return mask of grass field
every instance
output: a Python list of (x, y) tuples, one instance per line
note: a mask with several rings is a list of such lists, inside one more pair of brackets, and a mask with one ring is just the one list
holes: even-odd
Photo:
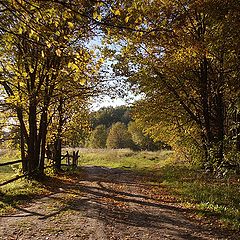
[[(13, 207), (19, 204), (23, 201), (28, 200), (31, 198), (48, 193), (48, 190), (43, 185), (39, 183), (34, 181), (29, 181), (24, 179), (21, 179), (0, 187), (0, 213), (8, 210), (12, 210)], [(14, 165), (0, 166), (0, 183), (13, 178), (17, 175), (22, 174), (18, 171), (20, 171), (21, 164), (12, 164)], [(0, 163), (15, 161), (20, 159), (20, 153), (15, 150), (10, 150), (4, 149), (0, 151)]]
[(129, 168), (133, 170), (148, 171), (155, 170), (165, 165), (169, 162), (169, 158), (173, 152), (169, 151), (163, 151), (153, 152), (147, 151), (137, 152), (127, 149), (115, 149), (111, 150), (103, 149), (81, 149), (80, 152), (79, 165), (82, 166), (89, 165), (102, 166), (116, 168)]
[[(138, 172), (151, 173), (151, 180), (155, 184), (159, 184), (168, 188), (170, 193), (174, 195), (180, 201), (183, 206), (188, 207), (195, 210), (196, 217), (204, 217), (209, 216), (220, 224), (235, 229), (240, 229), (240, 176), (232, 175), (227, 176), (223, 179), (216, 178), (213, 176), (205, 174), (202, 170), (185, 163), (175, 161), (174, 153), (170, 151), (147, 152), (149, 151), (135, 152), (128, 149), (113, 150), (87, 149), (79, 149), (80, 156), (79, 161), (79, 166), (86, 166), (90, 165), (124, 169)], [(1, 190), (5, 197), (4, 203), (0, 203), (0, 207), (6, 208), (10, 204), (16, 204), (19, 198), (25, 198), (43, 193), (47, 190), (41, 184), (29, 182), (25, 180), (18, 180), (18, 181), (5, 186)], [(14, 168), (10, 167), (1, 167), (0, 172), (0, 180), (2, 181), (14, 175), (15, 173)], [(17, 154), (6, 154), (1, 156), (0, 162), (17, 159)], [(68, 150), (71, 155), (73, 149), (64, 149), (63, 154)]]

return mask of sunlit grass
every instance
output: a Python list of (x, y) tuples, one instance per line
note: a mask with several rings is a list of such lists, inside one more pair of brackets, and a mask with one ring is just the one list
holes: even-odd
[[(20, 164), (12, 164), (14, 165), (1, 166), (0, 169), (0, 183), (10, 179), (13, 177), (17, 174), (19, 170)], [(15, 150), (5, 149), (1, 149), (0, 152), (0, 163), (10, 162), (13, 161), (18, 160), (20, 159), (20, 155), (19, 151)]]
[(80, 166), (90, 165), (97, 166), (102, 166), (114, 168), (129, 168), (137, 170), (149, 170), (156, 169), (163, 165), (167, 162), (169, 157), (173, 153), (170, 151), (165, 151), (151, 152), (149, 151), (135, 152), (129, 149), (117, 149), (113, 150), (101, 149), (94, 149), (90, 150), (82, 149), (80, 152), (80, 157), (78, 162)]
[(10, 149), (0, 149), (0, 163), (9, 162), (14, 161), (20, 159), (20, 152), (18, 150)]
[(233, 229), (240, 229), (240, 182), (237, 176), (229, 176), (224, 179), (219, 179), (205, 173), (199, 169), (196, 169), (192, 167), (187, 167), (183, 165), (179, 165), (169, 164), (161, 169), (160, 173), (163, 180), (162, 184), (168, 187), (172, 193), (179, 197), (186, 206), (190, 206), (195, 209), (197, 216), (210, 216), (215, 218), (220, 225), (228, 226)]
[(41, 184), (35, 181), (29, 181), (24, 179), (20, 179), (20, 180), (15, 181), (6, 185), (1, 187), (0, 194), (0, 214), (5, 212), (9, 210), (13, 210), (15, 206), (16, 206), (22, 202), (28, 200), (37, 196), (48, 193), (48, 190)]
[[(14, 206), (18, 205), (18, 204), (24, 200), (28, 200), (33, 197), (40, 194), (45, 191), (44, 187), (40, 184), (36, 182), (23, 179), (18, 180), (0, 187), (0, 213), (4, 212), (7, 210), (12, 210)], [(20, 170), (21, 164), (11, 164), (13, 165), (1, 166), (0, 169), (0, 183), (2, 183), (15, 177), (15, 176), (20, 174)], [(20, 159), (20, 153), (16, 150), (4, 149), (0, 151), (0, 163), (15, 161)]]

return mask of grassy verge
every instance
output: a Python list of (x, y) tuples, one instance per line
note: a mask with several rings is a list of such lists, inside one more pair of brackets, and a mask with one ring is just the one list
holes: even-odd
[[(28, 181), (24, 179), (21, 179), (0, 187), (0, 214), (12, 210), (16, 206), (25, 201), (38, 196), (49, 192), (43, 185), (37, 182), (33, 181)], [(12, 164), (14, 165), (0, 166), (0, 183), (5, 182), (3, 181), (9, 180), (19, 174), (21, 164)], [(5, 149), (0, 151), (0, 163), (10, 162), (16, 160), (20, 159), (20, 155), (18, 151), (12, 150), (7, 150)]]
[(33, 181), (29, 181), (22, 179), (23, 180), (18, 180), (14, 182), (1, 187), (0, 194), (0, 214), (4, 213), (4, 212), (13, 210), (15, 207), (27, 200), (28, 201), (33, 198), (44, 195), (49, 193), (49, 190), (43, 185), (37, 182)]
[(215, 220), (221, 225), (226, 226), (232, 229), (240, 229), (240, 179), (236, 176), (229, 176), (224, 179), (218, 179), (212, 176), (206, 174), (200, 170), (182, 165), (175, 165), (171, 164), (161, 168), (161, 175), (163, 179), (162, 184), (168, 187), (174, 195), (179, 197), (185, 206), (195, 209), (196, 215), (198, 217), (210, 217)]

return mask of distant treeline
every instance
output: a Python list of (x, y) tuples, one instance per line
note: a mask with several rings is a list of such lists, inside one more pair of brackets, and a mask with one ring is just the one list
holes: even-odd
[(130, 148), (136, 150), (150, 150), (154, 151), (167, 148), (170, 149), (170, 147), (162, 142), (154, 142), (150, 137), (145, 134), (141, 128), (134, 120), (131, 115), (131, 108), (126, 106), (120, 106), (118, 107), (105, 107), (91, 114), (91, 120), (92, 130), (89, 136), (87, 143), (87, 147), (96, 148)]

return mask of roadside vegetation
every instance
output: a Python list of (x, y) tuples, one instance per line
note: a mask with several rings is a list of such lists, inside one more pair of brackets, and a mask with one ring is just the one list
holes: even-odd
[[(41, 195), (45, 194), (49, 192), (44, 186), (38, 182), (34, 181), (29, 181), (25, 179), (21, 179), (0, 187), (0, 214), (4, 212), (13, 210), (13, 207), (18, 205), (27, 200), (28, 202), (31, 198), (35, 198)], [(0, 182), (1, 183), (14, 177), (21, 174), (21, 164), (12, 164), (14, 165), (0, 166)], [(15, 150), (3, 149), (0, 154), (0, 163), (10, 162), (16, 160), (20, 159), (19, 152)]]
[[(98, 1), (50, 1), (23, 0), (19, 1), (0, 1), (0, 8), (0, 163), (5, 163), (19, 159), (20, 164), (0, 164), (0, 211), (10, 209), (26, 200), (44, 195), (59, 188), (58, 181), (71, 181), (72, 173), (81, 177), (81, 167), (90, 165), (122, 169), (146, 176), (146, 183), (152, 183), (168, 190), (176, 200), (176, 204), (194, 210), (194, 216), (209, 219), (214, 223), (234, 229), (240, 229), (240, 93), (239, 89), (240, 67), (239, 55), (240, 1), (234, 0), (203, 0), (181, 1), (177, 0), (115, 1), (110, 0)], [(93, 109), (91, 105), (95, 101), (99, 102), (106, 97), (110, 97), (109, 104), (116, 98), (136, 99), (131, 105)], [(66, 153), (67, 163), (62, 159)], [(76, 160), (80, 153), (77, 168)]]

